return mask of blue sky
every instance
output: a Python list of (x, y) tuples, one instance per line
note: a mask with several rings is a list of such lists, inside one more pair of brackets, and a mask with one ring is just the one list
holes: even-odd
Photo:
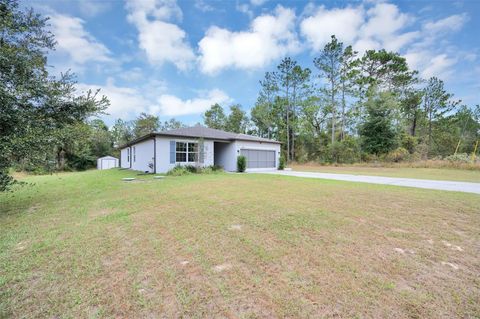
[(314, 2), (302, 1), (239, 0), (235, 1), (205, 0), (176, 1), (172, 0), (128, 0), (86, 1), (60, 0), (23, 2), (51, 18), (49, 24), (58, 41), (57, 49), (48, 56), (51, 72), (56, 75), (69, 69), (76, 73), (79, 89), (98, 88), (111, 99), (111, 105), (104, 119), (110, 126), (117, 117), (129, 121), (142, 112), (158, 115), (162, 121), (174, 117), (188, 124), (193, 124), (201, 120), (201, 114), (215, 101), (225, 107), (238, 102), (247, 111), (254, 105), (259, 89), (259, 81), (266, 71), (273, 70), (283, 57), (291, 56), (304, 66), (312, 67), (312, 60), (333, 33), (346, 44), (352, 44), (357, 51), (385, 48), (397, 52), (406, 57), (412, 68), (418, 69), (423, 77), (438, 76), (446, 82), (448, 89), (470, 106), (480, 103), (480, 1), (318, 1)]

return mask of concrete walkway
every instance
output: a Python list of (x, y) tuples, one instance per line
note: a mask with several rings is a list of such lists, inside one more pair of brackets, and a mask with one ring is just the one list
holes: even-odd
[(339, 174), (312, 172), (290, 171), (258, 171), (253, 173), (273, 174), (278, 175), (325, 179), (367, 183), (391, 185), (440, 190), (464, 192), (480, 194), (480, 183), (449, 181), (427, 180), (422, 179), (400, 178), (375, 176)]

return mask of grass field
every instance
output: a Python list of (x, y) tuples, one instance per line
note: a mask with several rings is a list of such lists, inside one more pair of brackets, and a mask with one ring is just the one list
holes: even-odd
[(258, 174), (195, 175), (154, 180), (149, 176), (143, 176), (141, 181), (123, 182), (119, 179), (135, 174), (127, 171), (110, 170), (31, 177), (25, 179), (32, 184), (10, 194), (0, 194), (0, 317), (39, 318), (170, 317), (226, 317), (230, 318), (303, 317), (451, 318), (480, 317), (480, 195)]
[(453, 181), (480, 182), (480, 170), (474, 170), (447, 168), (422, 168), (400, 167), (374, 167), (349, 165), (341, 166), (324, 166), (316, 164), (293, 164), (288, 166), (289, 167), (296, 171), (304, 171), (330, 173), (361, 175), (383, 176), (392, 177), (414, 178), (419, 179), (446, 180)]

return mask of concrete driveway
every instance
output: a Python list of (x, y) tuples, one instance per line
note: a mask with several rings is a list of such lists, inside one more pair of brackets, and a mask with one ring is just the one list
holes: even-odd
[(422, 179), (400, 178), (375, 176), (340, 174), (294, 171), (259, 171), (251, 173), (258, 173), (300, 177), (325, 179), (346, 181), (390, 185), (421, 188), (440, 190), (473, 193), (480, 194), (480, 183), (449, 181), (427, 180)]

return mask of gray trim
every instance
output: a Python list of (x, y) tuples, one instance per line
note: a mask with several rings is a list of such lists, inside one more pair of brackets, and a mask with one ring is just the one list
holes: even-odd
[(154, 172), (152, 173), (156, 174), (156, 138), (154, 135), (153, 139), (154, 143), (154, 157), (153, 155), (154, 162), (154, 170), (153, 168)]
[(176, 142), (175, 140), (171, 140), (170, 143), (170, 164), (175, 164), (176, 160)]
[(201, 126), (196, 126), (192, 127), (184, 128), (161, 132), (151, 133), (136, 139), (117, 148), (122, 149), (140, 142), (155, 136), (175, 137), (180, 138), (192, 138), (196, 139), (201, 138), (211, 140), (230, 142), (238, 140), (243, 141), (247, 141), (263, 143), (282, 144), (282, 143), (277, 141), (250, 135), (244, 134), (240, 134), (214, 129), (208, 128)]
[(204, 150), (205, 144), (203, 139), (200, 139), (197, 144), (198, 152), (198, 161), (200, 164), (204, 164), (205, 160), (205, 148)]

